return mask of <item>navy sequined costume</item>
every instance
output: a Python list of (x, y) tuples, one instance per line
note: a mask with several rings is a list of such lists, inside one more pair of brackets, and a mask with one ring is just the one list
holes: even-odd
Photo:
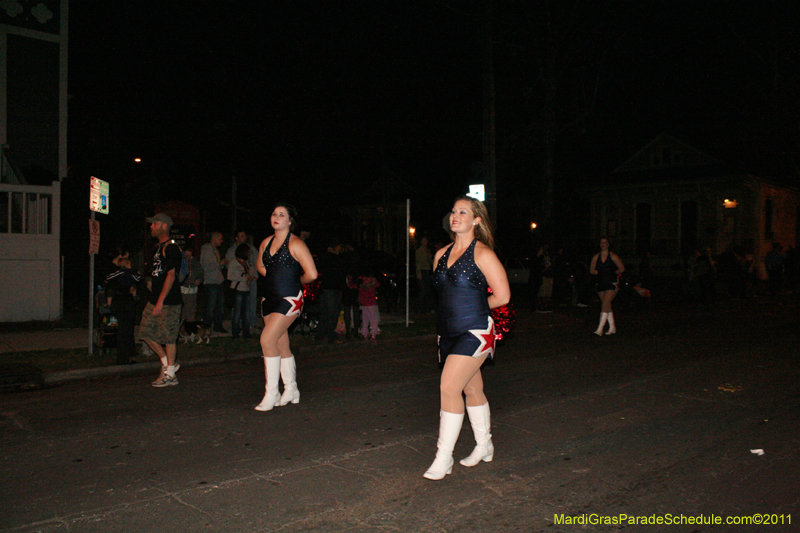
[(448, 248), (437, 263), (433, 278), (433, 282), (438, 294), (437, 326), (439, 338), (439, 357), (441, 361), (451, 354), (479, 357), (487, 353), (491, 359), (494, 351), (494, 326), (489, 309), (487, 289), (488, 285), (484, 275), (475, 263), (474, 251), (477, 240), (473, 241), (461, 256), (448, 268), (447, 264), (453, 245)]
[(599, 254), (596, 266), (598, 272), (597, 277), (596, 292), (599, 292), (618, 289), (618, 277), (616, 272), (617, 266), (611, 258), (611, 254), (610, 251), (607, 255), (605, 263), (601, 260), (602, 254)]
[(266, 294), (262, 302), (262, 313), (265, 317), (271, 313), (277, 313), (289, 316), (299, 315), (303, 306), (303, 288), (300, 280), (302, 273), (302, 268), (298, 261), (290, 254), (289, 247), (290, 233), (284, 241), (280, 248), (274, 255), (270, 255), (270, 250), (274, 235), (265, 246), (262, 258), (262, 262), (266, 270), (265, 281), (264, 285)]

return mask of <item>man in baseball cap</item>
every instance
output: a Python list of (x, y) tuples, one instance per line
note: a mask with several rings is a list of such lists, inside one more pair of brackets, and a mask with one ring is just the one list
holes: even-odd
[(163, 223), (170, 227), (173, 225), (173, 221), (171, 217), (164, 213), (159, 213), (146, 219), (148, 223), (159, 222)]
[(179, 330), (182, 298), (177, 278), (182, 259), (182, 252), (179, 246), (170, 239), (170, 227), (173, 223), (172, 218), (163, 213), (159, 213), (149, 219), (151, 236), (158, 240), (158, 247), (153, 259), (152, 286), (149, 300), (143, 312), (139, 333), (139, 337), (158, 355), (162, 363), (162, 369), (158, 379), (151, 384), (155, 387), (163, 387), (179, 384), (174, 372), (180, 367), (176, 362), (177, 350), (176, 344)]

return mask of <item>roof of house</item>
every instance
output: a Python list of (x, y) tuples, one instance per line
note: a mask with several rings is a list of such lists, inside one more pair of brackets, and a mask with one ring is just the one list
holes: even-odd
[(722, 179), (727, 178), (747, 178), (756, 179), (783, 186), (796, 186), (789, 177), (766, 173), (752, 172), (740, 164), (732, 163), (710, 155), (689, 144), (666, 133), (661, 133), (636, 153), (621, 164), (609, 175), (604, 183), (593, 184), (590, 188), (603, 188), (609, 186)]

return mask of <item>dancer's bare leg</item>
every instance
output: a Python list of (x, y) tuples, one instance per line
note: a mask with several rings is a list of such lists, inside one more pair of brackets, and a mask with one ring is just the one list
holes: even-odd
[(466, 397), (466, 405), (470, 407), (485, 405), (488, 401), (483, 390), (484, 385), (480, 368), (464, 388), (464, 393)]
[[(442, 374), (440, 386), (441, 400), (441, 410), (450, 413), (463, 414), (465, 410), (465, 403), (462, 395), (470, 384), (472, 387), (471, 394), (474, 402), (481, 398), (486, 402), (483, 392), (483, 382), (480, 376), (480, 368), (487, 356), (485, 355), (478, 358), (452, 354), (447, 357)], [(479, 379), (473, 382), (477, 373)], [(480, 387), (480, 392), (475, 388)]]
[[(277, 313), (272, 313), (263, 318), (265, 326), (261, 332), (260, 339), (265, 369), (265, 394), (260, 404), (254, 408), (259, 411), (271, 411), (275, 405), (280, 405), (281, 397), (279, 390), (279, 385), (281, 370), (281, 346), (285, 344), (288, 348), (288, 328), (297, 316), (287, 316)], [(282, 337), (286, 337), (284, 341), (280, 341)]]
[(279, 357), (284, 353), (288, 353), (289, 342), (288, 329), (297, 316), (288, 316), (277, 313), (271, 313), (264, 317), (264, 327), (260, 335), (260, 341), (263, 357)]
[(612, 312), (612, 308), (611, 304), (617, 293), (617, 291), (613, 290), (609, 290), (607, 291), (603, 291), (599, 293), (601, 301), (601, 312), (607, 313)]
[(277, 343), (278, 350), (281, 358), (288, 358), (293, 357), (290, 347), (290, 342), (288, 329), (280, 336)]

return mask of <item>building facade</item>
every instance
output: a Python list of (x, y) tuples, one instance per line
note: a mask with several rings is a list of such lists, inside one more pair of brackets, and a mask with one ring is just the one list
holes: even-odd
[(53, 321), (62, 317), (62, 263), (60, 251), (61, 181), (67, 174), (67, 0), (5, 1), (0, 8), (0, 143), (2, 150), (0, 157), (0, 295), (0, 322)]
[(653, 256), (658, 276), (680, 275), (685, 259), (697, 249), (710, 249), (712, 254), (721, 254), (730, 247), (762, 259), (774, 242), (780, 242), (785, 248), (797, 246), (800, 197), (798, 190), (775, 179), (753, 175), (719, 161), (666, 134), (662, 134), (615, 170), (603, 185), (587, 188), (586, 193), (590, 203), (590, 222), (593, 241), (607, 235), (614, 245), (616, 252), (633, 263), (648, 252)]

